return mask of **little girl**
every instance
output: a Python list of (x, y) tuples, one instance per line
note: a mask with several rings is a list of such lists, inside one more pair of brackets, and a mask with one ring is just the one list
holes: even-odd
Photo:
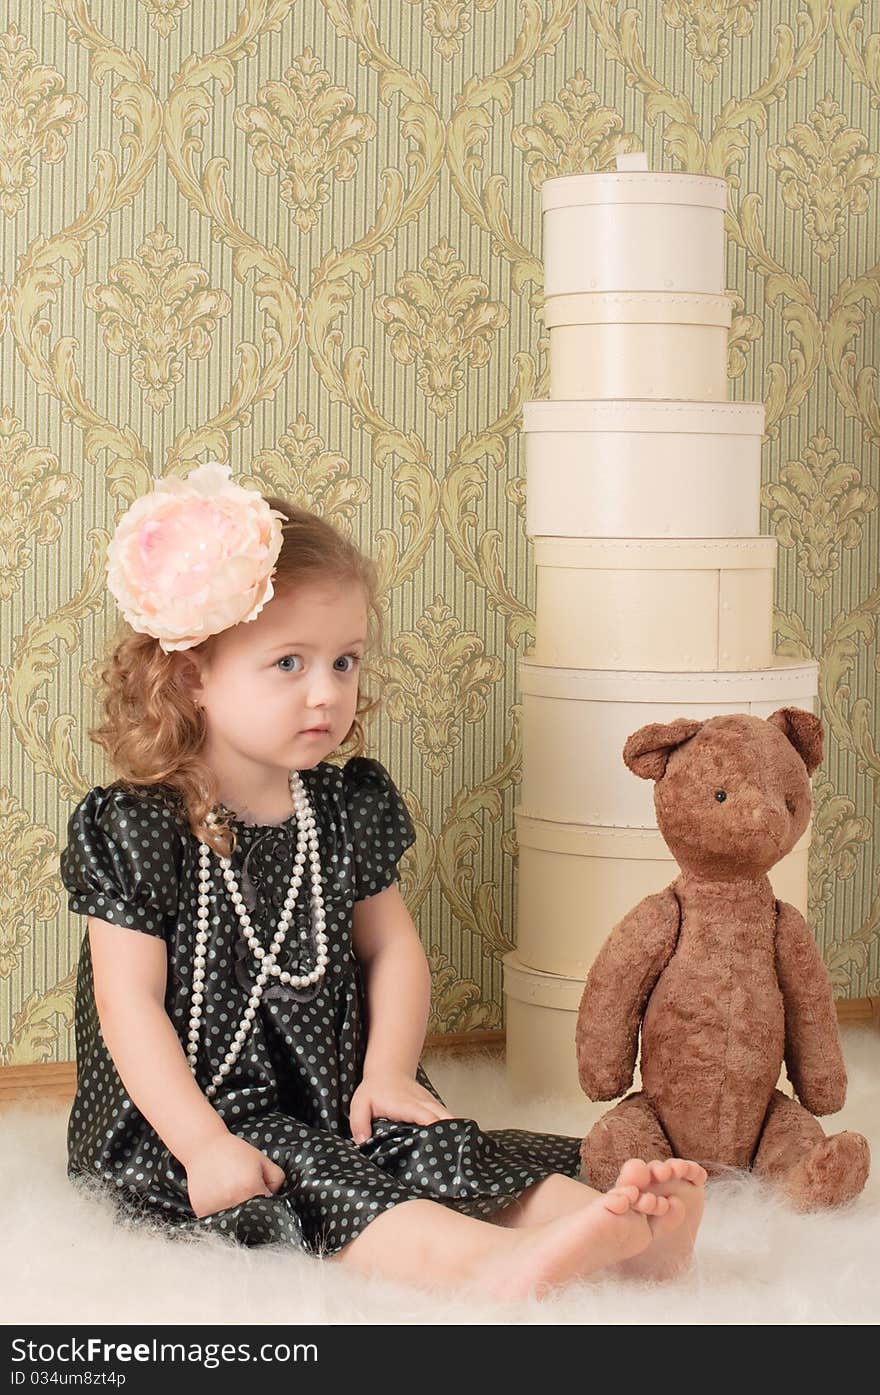
[(474, 1120), (451, 1115), (419, 1063), (431, 995), (428, 962), (396, 883), (398, 859), (416, 838), (407, 807), (382, 763), (355, 753), (340, 766), (325, 759), (347, 743), (363, 750), (362, 718), (376, 706), (361, 694), (361, 666), (382, 633), (376, 566), (328, 523), (310, 512), (231, 483), (229, 467), (209, 461), (183, 479), (162, 480), (123, 515), (108, 549), (108, 582), (127, 623), (104, 670), (106, 722), (89, 735), (107, 749), (119, 778), (87, 793), (71, 815), (60, 869), (72, 912), (87, 915), (76, 993), (77, 1090), (68, 1125), (68, 1174), (110, 1184), (125, 1210), (181, 1230), (214, 1231), (248, 1245), (280, 1241), (359, 1270), (417, 1284), (471, 1282), (500, 1299), (544, 1294), (565, 1281), (602, 1269), (655, 1278), (673, 1274), (688, 1260), (701, 1213), (705, 1171), (685, 1159), (627, 1163), (614, 1189), (603, 1196), (579, 1181), (579, 1138), (514, 1129), (481, 1131)]

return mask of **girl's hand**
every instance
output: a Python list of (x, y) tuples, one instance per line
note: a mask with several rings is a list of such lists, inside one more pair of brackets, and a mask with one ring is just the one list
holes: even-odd
[(359, 1144), (368, 1140), (371, 1134), (373, 1116), (381, 1116), (395, 1120), (429, 1124), (441, 1119), (450, 1119), (455, 1117), (444, 1108), (432, 1094), (406, 1073), (385, 1071), (364, 1076), (352, 1097), (350, 1109), (350, 1125), (353, 1138)]
[(187, 1159), (185, 1166), (189, 1199), (195, 1216), (202, 1217), (236, 1205), (254, 1196), (273, 1195), (287, 1181), (285, 1172), (249, 1142), (229, 1132), (206, 1144)]

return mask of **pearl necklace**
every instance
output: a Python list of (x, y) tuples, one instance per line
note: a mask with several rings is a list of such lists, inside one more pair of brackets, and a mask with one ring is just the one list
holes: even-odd
[[(208, 1098), (212, 1098), (239, 1055), (252, 1023), (268, 976), (273, 973), (283, 983), (302, 988), (318, 982), (324, 975), (328, 961), (325, 913), (315, 819), (299, 771), (290, 770), (289, 785), (295, 807), (297, 823), (297, 848), (290, 885), (270, 949), (266, 951), (253, 933), (250, 918), (231, 868), (231, 858), (219, 857), (221, 870), (232, 901), (240, 920), (245, 939), (261, 966), (241, 1022), (234, 1035), (233, 1044), (205, 1092)], [(279, 969), (276, 961), (291, 921), (300, 886), (307, 845), (310, 862), (312, 921), (315, 928), (316, 966), (310, 973), (300, 976)], [(199, 887), (196, 947), (194, 960), (187, 1054), (189, 1066), (195, 1077), (202, 1009), (208, 927), (210, 846), (199, 841)], [(213, 810), (207, 817), (212, 826), (217, 820)]]

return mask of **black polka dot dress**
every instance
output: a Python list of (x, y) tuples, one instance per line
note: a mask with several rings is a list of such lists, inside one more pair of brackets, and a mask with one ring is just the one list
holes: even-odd
[[(316, 817), (322, 870), (329, 960), (324, 978), (307, 989), (267, 983), (242, 1051), (211, 1101), (227, 1126), (282, 1168), (287, 1180), (272, 1197), (257, 1197), (197, 1219), (188, 1200), (185, 1170), (128, 1096), (102, 1037), (95, 1003), (88, 932), (84, 935), (78, 969), (75, 1016), (78, 1085), (68, 1124), (68, 1174), (72, 1180), (84, 1175), (106, 1182), (125, 1209), (180, 1229), (213, 1231), (247, 1245), (285, 1241), (312, 1254), (334, 1254), (381, 1212), (407, 1199), (428, 1198), (483, 1218), (553, 1171), (578, 1176), (580, 1139), (513, 1128), (482, 1131), (473, 1119), (457, 1117), (427, 1126), (374, 1116), (370, 1138), (359, 1146), (350, 1135), (349, 1105), (361, 1076), (366, 1042), (364, 982), (351, 939), (353, 904), (395, 882), (397, 861), (416, 838), (406, 806), (381, 762), (354, 756), (343, 766), (322, 762), (300, 772)], [(198, 844), (168, 789), (129, 790), (119, 783), (91, 789), (71, 814), (60, 867), (71, 910), (165, 939), (168, 953), (166, 1010), (186, 1050), (198, 903)], [(209, 924), (197, 1082), (204, 1091), (224, 1061), (255, 981), (254, 960), (212, 853)], [(258, 938), (268, 948), (283, 907), (296, 848), (296, 817), (276, 826), (235, 822), (238, 841), (231, 864)], [(315, 951), (307, 902), (301, 891), (278, 963), (295, 975), (312, 968)], [(416, 1079), (441, 1100), (420, 1064)], [(301, 967), (296, 946), (307, 945)]]

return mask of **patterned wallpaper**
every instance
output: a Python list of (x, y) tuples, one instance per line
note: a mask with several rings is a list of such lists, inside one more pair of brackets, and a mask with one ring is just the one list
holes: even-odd
[(776, 643), (783, 653), (819, 657), (828, 754), (815, 779), (812, 921), (841, 996), (880, 994), (880, 859), (871, 835), (880, 784), (878, 721), (878, 252), (880, 13), (862, 0), (667, 0), (627, 7), (612, 0), (472, 0), (6, 0), (0, 25), (0, 169), (3, 507), (0, 528), (2, 767), (0, 774), (0, 1062), (71, 1060), (74, 973), (84, 922), (69, 915), (57, 868), (70, 808), (90, 786), (114, 778), (89, 738), (101, 651), (118, 615), (102, 581), (106, 545), (118, 516), (152, 478), (213, 457), (329, 516), (378, 558), (388, 590), (390, 636), (385, 709), (370, 751), (391, 768), (420, 832), (403, 865), (405, 892), (434, 969), (433, 1033), (502, 1026), (502, 955), (515, 940), (515, 818), (521, 755), (515, 664), (534, 639), (532, 546), (525, 536), (521, 402), (548, 395), (547, 342), (542, 330), (541, 180), (554, 175), (613, 168), (615, 153), (646, 148), (651, 168), (711, 173), (729, 179), (727, 287), (737, 297), (730, 344), (731, 397), (767, 403), (762, 529), (778, 536)]

